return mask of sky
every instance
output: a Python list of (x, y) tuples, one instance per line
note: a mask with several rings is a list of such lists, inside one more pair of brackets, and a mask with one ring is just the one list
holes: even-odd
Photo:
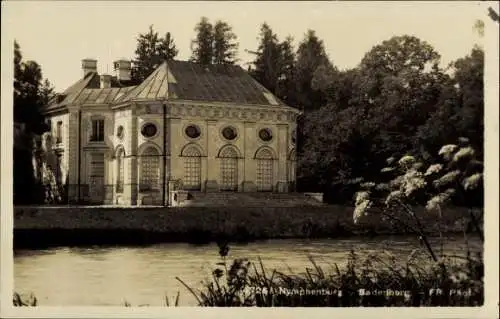
[(195, 35), (194, 27), (203, 15), (213, 22), (220, 19), (229, 23), (238, 37), (240, 65), (252, 61), (252, 56), (243, 50), (256, 50), (260, 25), (264, 22), (268, 23), (281, 41), (288, 35), (293, 36), (296, 47), (308, 29), (315, 30), (319, 38), (323, 40), (329, 57), (334, 64), (341, 69), (355, 67), (372, 47), (396, 35), (413, 35), (431, 44), (442, 55), (442, 63), (446, 64), (469, 53), (474, 44), (482, 41), (472, 27), (478, 18), (486, 22), (486, 33), (491, 24), (484, 3), (474, 2), (356, 2), (240, 2), (218, 1), (193, 2), (157, 1), (153, 2), (125, 1), (102, 2), (94, 1), (83, 2), (45, 1), (41, 2), (21, 1), (2, 2), (2, 24), (8, 29), (9, 35), (19, 43), (25, 60), (36, 60), (42, 66), (43, 76), (49, 79), (57, 91), (61, 91), (82, 77), (81, 60), (85, 58), (94, 58), (98, 60), (98, 72), (103, 73), (113, 73), (113, 61), (120, 58), (133, 59), (138, 34), (147, 32), (150, 24), (161, 35), (170, 31), (180, 52), (176, 59), (187, 60), (191, 53), (190, 44)]

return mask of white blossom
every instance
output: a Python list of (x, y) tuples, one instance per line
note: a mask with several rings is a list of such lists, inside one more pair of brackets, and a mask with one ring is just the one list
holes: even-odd
[(371, 188), (375, 186), (375, 183), (371, 182), (364, 182), (366, 183), (362, 183), (360, 186), (363, 188)]
[(418, 170), (411, 169), (403, 176), (403, 180), (401, 186), (403, 192), (404, 192), (405, 196), (409, 197), (416, 191), (426, 186), (426, 182), (424, 178), (422, 173), (417, 171)]
[(435, 211), (439, 209), (443, 204), (449, 200), (451, 196), (455, 193), (455, 189), (448, 189), (443, 192), (433, 197), (427, 202), (426, 209), (429, 211)]
[(372, 203), (370, 200), (366, 199), (358, 203), (356, 203), (353, 215), (353, 219), (354, 223), (358, 223), (359, 219), (363, 216), (366, 216), (367, 214), (367, 210), (371, 207)]
[(356, 193), (355, 205), (357, 205), (364, 201), (369, 200), (369, 197), (370, 193), (366, 191), (361, 191)]
[(423, 163), (421, 162), (417, 162), (413, 164), (412, 168), (416, 170), (418, 170), (422, 168), (423, 167)]
[(464, 179), (462, 184), (465, 190), (471, 190), (477, 188), (477, 186), (478, 186), (483, 174), (481, 173), (476, 173)]
[(459, 151), (455, 153), (454, 158), (453, 156), (453, 161), (457, 162), (463, 158), (470, 157), (474, 156), (475, 152), (473, 148), (469, 147), (466, 147), (459, 149)]
[(443, 167), (443, 165), (441, 164), (432, 164), (434, 165), (430, 165), (425, 173), (425, 176), (428, 176), (440, 172)]
[(389, 172), (393, 171), (395, 169), (392, 167), (386, 167), (381, 170), (382, 173)]
[(397, 191), (392, 191), (387, 197), (385, 203), (388, 207), (394, 201), (400, 199), (402, 194), (400, 190), (395, 190)]
[(459, 139), (458, 139), (460, 143), (464, 144), (469, 143), (469, 139), (465, 137), (459, 137)]
[(402, 157), (398, 162), (401, 166), (405, 167), (409, 167), (414, 164), (416, 160), (415, 159), (413, 156), (409, 155), (406, 155)]
[(451, 158), (451, 154), (455, 152), (457, 149), (458, 148), (457, 145), (453, 144), (447, 144), (449, 145), (444, 145), (440, 150), (438, 154), (442, 156), (447, 160), (448, 160)]
[(434, 181), (434, 186), (437, 187), (441, 187), (449, 184), (455, 181), (458, 176), (459, 176), (461, 172), (459, 170), (455, 170), (450, 172), (449, 172), (438, 179)]

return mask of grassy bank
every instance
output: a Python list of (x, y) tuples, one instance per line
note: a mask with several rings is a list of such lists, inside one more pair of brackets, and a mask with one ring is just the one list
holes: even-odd
[[(173, 241), (178, 242), (206, 243), (223, 239), (231, 241), (242, 242), (261, 239), (284, 238), (334, 238), (358, 235), (376, 235), (409, 234), (406, 226), (388, 222), (376, 211), (361, 223), (353, 224), (353, 207), (337, 206), (311, 207), (284, 208), (277, 207), (247, 208), (205, 208), (201, 207), (179, 208), (100, 208), (78, 207), (14, 207), (14, 247), (41, 247), (65, 245), (99, 245), (114, 244), (139, 245)], [(439, 223), (435, 215), (419, 211), (429, 233), (437, 233), (440, 228), (442, 232), (461, 232), (463, 228), (463, 217), (467, 216), (465, 208), (450, 208), (444, 212)]]

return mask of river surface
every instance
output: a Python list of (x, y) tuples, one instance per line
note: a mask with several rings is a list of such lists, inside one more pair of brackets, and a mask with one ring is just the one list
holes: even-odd
[[(201, 288), (201, 281), (208, 278), (220, 259), (216, 244), (200, 246), (178, 243), (170, 243), (143, 247), (108, 247), (74, 248), (64, 247), (41, 250), (16, 250), (14, 256), (14, 291), (24, 294), (35, 293), (40, 306), (86, 306), (123, 305), (125, 301), (134, 306), (144, 305), (159, 306), (164, 305), (166, 296), (172, 301), (180, 290), (180, 306), (196, 306), (195, 299), (175, 277), (180, 277), (185, 283), (195, 288)], [(316, 262), (327, 270), (335, 263), (342, 265), (346, 263), (349, 251), (352, 249), (361, 254), (391, 252), (400, 260), (405, 260), (414, 249), (421, 247), (415, 237), (390, 237), (360, 238), (347, 239), (299, 240), (274, 240), (258, 242), (242, 245), (231, 244), (228, 259), (244, 257), (256, 262), (260, 256), (266, 268), (297, 273), (304, 272), (306, 267), (312, 267), (307, 256), (312, 256)], [(466, 243), (460, 235), (447, 238), (444, 248), (445, 253), (453, 255), (465, 255)], [(478, 239), (469, 239), (469, 247), (475, 251), (483, 249)]]

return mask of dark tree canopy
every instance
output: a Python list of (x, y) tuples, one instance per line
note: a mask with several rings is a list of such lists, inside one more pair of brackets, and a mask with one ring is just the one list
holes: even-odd
[[(45, 124), (43, 111), (54, 94), (54, 89), (47, 79), (43, 80), (42, 71), (41, 66), (34, 61), (24, 61), (19, 44), (15, 40), (14, 45), (14, 89), (13, 96), (14, 120), (15, 124), (23, 124), (15, 129), (14, 140), (13, 176), (14, 180), (14, 203), (26, 204), (33, 203), (39, 203), (37, 196), (40, 192), (34, 177), (33, 164), (33, 158), (34, 150), (33, 137), (37, 135), (41, 134), (49, 129)], [(20, 129), (23, 125), (25, 129)]]
[(263, 23), (260, 29), (259, 38), (259, 45), (256, 51), (252, 52), (255, 56), (255, 58), (250, 69), (250, 74), (260, 83), (270, 91), (290, 104), (294, 106), (294, 96), (295, 84), (294, 80), (295, 68), (295, 55), (293, 51), (293, 39), (289, 36), (282, 42), (278, 41), (278, 37), (267, 23)]
[(213, 26), (206, 17), (202, 17), (200, 21), (195, 28), (196, 36), (191, 45), (192, 54), (190, 60), (202, 64), (234, 64), (237, 60), (239, 43), (237, 41), (237, 37), (233, 30), (231, 25), (218, 19)]
[(202, 17), (200, 21), (195, 28), (196, 34), (196, 38), (192, 42), (192, 53), (191, 60), (198, 63), (207, 65), (212, 63), (214, 50), (213, 49), (214, 40), (213, 27), (212, 25), (206, 17)]
[(154, 31), (153, 26), (150, 26), (148, 32), (143, 34), (139, 34), (137, 41), (137, 45), (135, 53), (135, 59), (133, 60), (132, 73), (132, 78), (135, 83), (140, 83), (145, 79), (162, 63), (166, 60), (174, 59), (178, 53), (174, 40), (170, 32), (167, 32), (164, 38), (159, 36), (158, 32)]
[(236, 41), (238, 37), (233, 33), (232, 28), (228, 23), (218, 20), (215, 24), (213, 28), (213, 64), (233, 64), (236, 62), (237, 52), (239, 45)]
[[(323, 65), (316, 68), (311, 81), (311, 89), (319, 91), (326, 97), (325, 104), (312, 112), (306, 112), (301, 122), (303, 126), (298, 169), (299, 188), (303, 190), (311, 189), (325, 191), (328, 201), (352, 202), (353, 181), (361, 177), (378, 179), (378, 171), (373, 167), (383, 167), (387, 158), (393, 156), (400, 157), (409, 153), (417, 155), (432, 161), (442, 145), (454, 143), (458, 137), (467, 137), (475, 149), (482, 149), (483, 137), (483, 51), (475, 47), (469, 55), (452, 63), (452, 74), (439, 67), (439, 54), (428, 43), (412, 36), (396, 36), (373, 47), (364, 57), (358, 67), (350, 70), (339, 70), (333, 65)], [(311, 100), (313, 95), (309, 93), (305, 95)]]

